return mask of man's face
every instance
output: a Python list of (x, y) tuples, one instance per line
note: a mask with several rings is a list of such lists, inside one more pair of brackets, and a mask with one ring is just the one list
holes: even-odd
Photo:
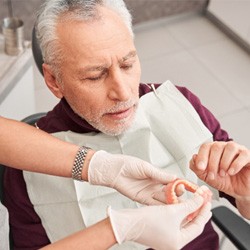
[(61, 77), (62, 83), (59, 87), (62, 94), (75, 112), (87, 121), (94, 127), (107, 134), (116, 135), (125, 131), (131, 124), (133, 120), (138, 102), (139, 97), (138, 92), (141, 71), (139, 62), (132, 37), (122, 20), (113, 12), (105, 8), (101, 8), (102, 19), (90, 22), (75, 21), (58, 24), (58, 32), (62, 46), (65, 60), (63, 59)]

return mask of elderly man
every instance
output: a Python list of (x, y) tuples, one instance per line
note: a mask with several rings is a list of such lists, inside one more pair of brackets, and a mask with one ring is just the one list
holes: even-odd
[[(38, 128), (54, 134), (58, 138), (80, 145), (84, 144), (83, 152), (88, 158), (89, 148), (96, 150), (103, 149), (108, 152), (99, 151), (100, 160), (93, 172), (90, 164), (88, 172), (88, 183), (73, 182), (26, 172), (18, 173), (13, 170), (8, 171), (9, 185), (15, 187), (15, 192), (9, 192), (6, 203), (10, 213), (10, 218), (16, 232), (26, 234), (26, 239), (20, 239), (16, 236), (19, 247), (23, 249), (22, 241), (28, 242), (30, 249), (64, 237), (68, 233), (93, 224), (106, 216), (106, 206), (111, 205), (113, 209), (126, 208), (134, 208), (140, 205), (106, 187), (91, 186), (95, 184), (113, 187), (120, 184), (116, 177), (119, 171), (107, 172), (110, 167), (112, 159), (109, 153), (114, 153), (135, 156), (149, 162), (155, 166), (199, 184), (201, 180), (213, 187), (214, 197), (219, 193), (222, 197), (226, 197), (237, 206), (243, 216), (250, 218), (249, 150), (229, 140), (228, 134), (220, 128), (219, 123), (191, 92), (184, 88), (175, 86), (169, 81), (162, 84), (140, 84), (140, 66), (133, 40), (130, 15), (122, 0), (81, 0), (75, 1), (56, 0), (46, 1), (39, 14), (36, 28), (44, 59), (43, 70), (46, 84), (55, 96), (61, 99), (58, 105), (44, 118), (37, 123)], [(184, 247), (184, 249), (218, 249), (218, 237), (209, 221), (201, 235)], [(123, 249), (146, 249), (142, 245), (126, 243), (116, 247)], [(40, 232), (40, 238), (33, 239), (27, 236), (32, 232), (32, 225)], [(117, 165), (123, 164), (122, 156), (118, 156)], [(139, 200), (147, 205), (147, 198)], [(166, 227), (171, 227), (167, 221), (163, 221)], [(154, 238), (162, 232), (155, 232)], [(189, 162), (192, 157), (190, 164), (193, 171), (189, 169)], [(162, 200), (162, 193), (157, 199)]]

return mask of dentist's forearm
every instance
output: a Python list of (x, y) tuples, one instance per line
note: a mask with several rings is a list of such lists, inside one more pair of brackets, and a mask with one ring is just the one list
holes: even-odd
[(112, 246), (117, 243), (111, 226), (109, 218), (107, 218), (97, 223), (90, 227), (80, 231), (59, 241), (45, 247), (41, 249), (44, 250), (62, 250), (60, 249), (69, 250), (73, 250), (71, 249), (78, 250), (102, 250), (110, 248)]
[[(24, 123), (0, 117), (0, 163), (12, 167), (25, 170), (66, 177), (71, 177), (71, 173), (75, 157), (80, 146), (65, 142), (56, 138), (49, 134)], [(86, 160), (86, 167), (90, 158), (94, 151), (89, 151)], [(83, 179), (87, 181), (87, 172), (83, 172)]]

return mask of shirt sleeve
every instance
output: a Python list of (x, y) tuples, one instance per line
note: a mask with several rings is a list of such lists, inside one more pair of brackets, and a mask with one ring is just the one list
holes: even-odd
[(184, 87), (176, 86), (181, 93), (185, 96), (192, 105), (199, 115), (203, 123), (210, 131), (213, 135), (213, 140), (216, 141), (228, 141), (232, 140), (229, 137), (228, 133), (224, 130), (222, 129), (220, 124), (213, 114), (204, 106), (201, 103), (200, 99), (196, 96), (190, 91), (186, 88)]

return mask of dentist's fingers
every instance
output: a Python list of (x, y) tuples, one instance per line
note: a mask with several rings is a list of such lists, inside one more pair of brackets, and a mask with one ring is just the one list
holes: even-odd
[[(152, 197), (152, 198), (157, 201), (158, 205), (167, 204), (166, 193), (166, 186), (165, 186), (159, 191), (154, 193)], [(178, 197), (184, 194), (185, 190), (185, 188), (183, 184), (179, 184), (181, 185), (178, 185), (175, 191), (177, 196)]]
[(202, 206), (204, 202), (204, 198), (200, 195), (199, 194), (195, 194), (192, 198), (186, 200), (181, 203), (179, 203), (179, 209), (183, 211), (184, 212), (183, 214), (184, 218), (191, 213), (195, 212), (196, 211)]
[(154, 193), (152, 198), (156, 201), (158, 201), (157, 204), (159, 201), (159, 205), (167, 204), (166, 203), (166, 196), (165, 191), (158, 191), (160, 192), (156, 192)]
[(208, 202), (201, 208), (199, 213), (197, 216), (197, 217), (187, 224), (186, 224), (184, 228), (182, 228), (182, 233), (183, 241), (187, 243), (186, 244), (188, 243), (190, 238), (195, 237), (196, 237), (201, 234), (203, 230), (206, 223), (208, 222), (212, 215), (211, 210), (211, 204), (212, 203)]

